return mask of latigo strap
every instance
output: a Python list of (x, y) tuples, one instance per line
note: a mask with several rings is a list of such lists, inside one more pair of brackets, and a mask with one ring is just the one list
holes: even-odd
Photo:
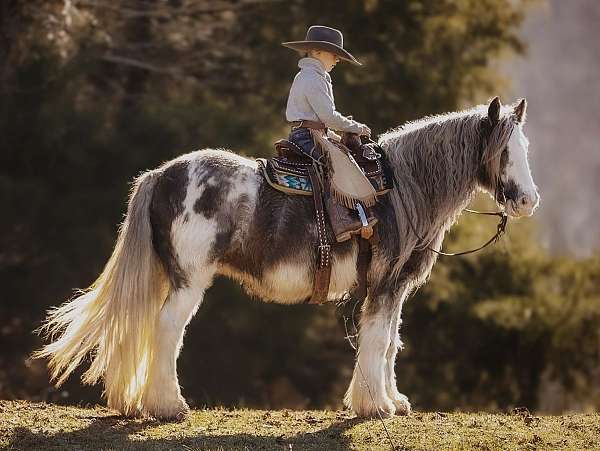
[(312, 304), (320, 304), (326, 301), (329, 289), (331, 272), (331, 247), (327, 237), (327, 233), (320, 180), (315, 170), (311, 168), (309, 174), (313, 191), (313, 197), (316, 213), (316, 217), (318, 240), (318, 250), (316, 271), (312, 295), (309, 301)]

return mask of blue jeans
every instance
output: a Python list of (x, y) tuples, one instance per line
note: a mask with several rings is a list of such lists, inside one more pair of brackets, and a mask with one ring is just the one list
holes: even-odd
[(293, 142), (298, 145), (301, 149), (303, 153), (312, 158), (318, 159), (320, 155), (320, 151), (315, 145), (314, 141), (310, 132), (310, 129), (306, 128), (296, 128), (289, 134), (288, 140)]

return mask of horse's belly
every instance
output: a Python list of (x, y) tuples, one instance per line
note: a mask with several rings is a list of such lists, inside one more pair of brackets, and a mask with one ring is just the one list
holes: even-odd
[[(265, 274), (264, 283), (266, 290), (271, 294), (270, 298), (276, 302), (285, 303), (298, 303), (310, 297), (312, 293), (314, 280), (314, 274), (309, 274), (308, 268), (294, 263), (287, 263), (283, 264), (279, 264), (272, 270)], [(328, 295), (328, 300), (337, 300), (341, 298), (343, 294), (350, 290), (356, 281), (356, 271), (355, 262), (348, 258), (337, 262), (333, 262)]]
[[(312, 295), (315, 274), (311, 274), (307, 260), (298, 259), (280, 262), (265, 270), (259, 280), (249, 274), (234, 269), (230, 266), (222, 267), (221, 273), (238, 280), (251, 295), (256, 296), (266, 301), (287, 304), (296, 304), (304, 301)], [(356, 264), (356, 252), (352, 252), (343, 256), (333, 255), (328, 300), (337, 300), (353, 287), (357, 277)]]
[(312, 291), (312, 278), (306, 266), (296, 262), (283, 262), (277, 264), (272, 268), (265, 272), (262, 285), (266, 292), (270, 294), (269, 298), (277, 302), (286, 303), (297, 303), (309, 297)]

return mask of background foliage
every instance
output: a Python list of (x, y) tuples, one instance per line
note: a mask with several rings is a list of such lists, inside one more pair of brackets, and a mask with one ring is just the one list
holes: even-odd
[[(362, 68), (340, 65), (333, 74), (338, 109), (370, 125), (376, 133), (430, 113), (454, 110), (500, 92), (503, 82), (492, 69), (500, 57), (525, 50), (517, 32), (530, 3), (505, 0), (414, 0), (402, 2), (375, 0), (322, 1), (102, 0), (6, 0), (0, 6), (0, 278), (3, 288), (0, 315), (0, 397), (74, 402), (99, 400), (99, 388), (82, 388), (75, 376), (59, 391), (50, 388), (44, 364), (26, 358), (41, 343), (32, 333), (49, 307), (69, 297), (73, 288), (91, 284), (110, 254), (125, 205), (129, 182), (136, 173), (195, 148), (226, 147), (250, 156), (270, 155), (272, 142), (285, 133), (284, 111), (287, 92), (296, 70), (297, 55), (279, 45), (282, 41), (302, 38), (309, 24), (328, 24), (344, 30), (346, 46), (366, 65)], [(513, 224), (503, 245), (470, 257), (439, 260), (428, 283), (406, 305), (402, 335), (407, 347), (398, 360), (399, 385), (420, 409), (503, 409), (517, 404), (548, 410), (598, 408), (600, 395), (594, 388), (599, 378), (600, 256), (581, 261), (547, 254), (536, 242), (535, 224), (529, 219)], [(285, 307), (249, 301), (236, 285), (221, 279), (207, 294), (205, 304), (190, 326), (179, 365), (184, 392), (193, 405), (244, 405), (260, 407), (338, 407), (351, 373), (353, 357), (334, 307)], [(466, 216), (446, 239), (447, 248), (471, 247), (492, 232), (494, 224)]]

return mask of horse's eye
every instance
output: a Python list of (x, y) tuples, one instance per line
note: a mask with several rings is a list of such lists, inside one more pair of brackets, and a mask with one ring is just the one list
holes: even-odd
[(500, 161), (500, 167), (503, 171), (506, 166), (507, 165), (509, 156), (508, 147), (505, 147), (502, 152), (501, 154)]

